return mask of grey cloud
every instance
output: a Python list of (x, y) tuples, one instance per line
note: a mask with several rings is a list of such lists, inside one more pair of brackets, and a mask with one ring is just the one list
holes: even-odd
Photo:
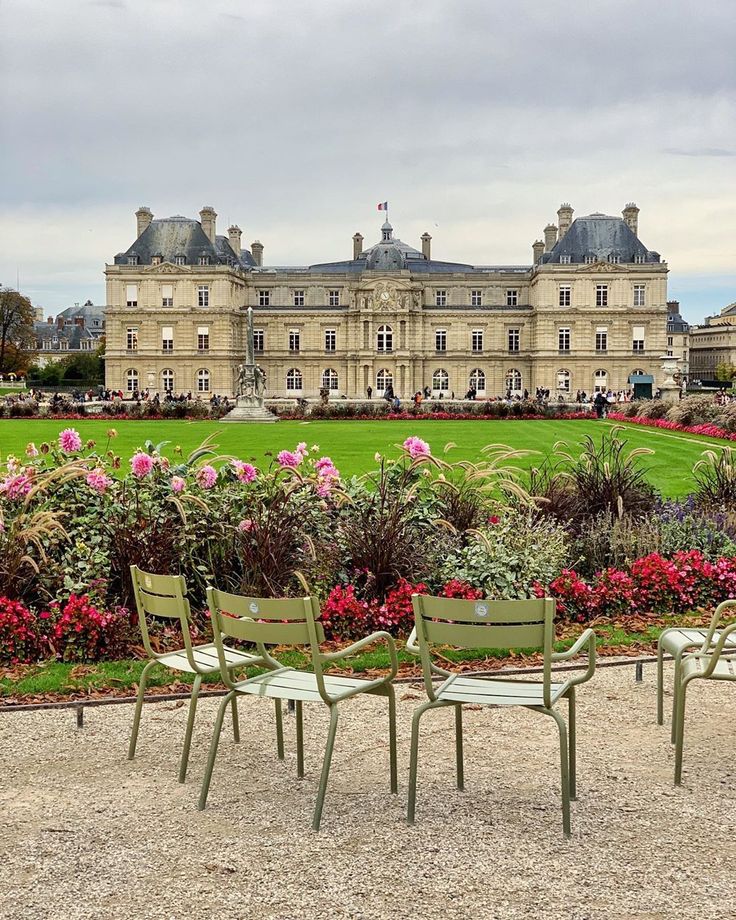
[(678, 148), (668, 148), (665, 152), (672, 155), (690, 157), (736, 157), (736, 149), (727, 149), (711, 147), (701, 147), (699, 148), (684, 149)]

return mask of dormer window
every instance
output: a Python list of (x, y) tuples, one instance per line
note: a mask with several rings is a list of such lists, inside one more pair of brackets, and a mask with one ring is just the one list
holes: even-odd
[(571, 256), (568, 254), (564, 254), (560, 256), (560, 264), (570, 264), (571, 262)]
[(158, 255), (154, 255), (151, 260), (151, 264), (154, 265), (158, 265), (162, 263), (162, 256)]
[(636, 254), (633, 260), (635, 264), (643, 264), (644, 262), (644, 257), (640, 254)]
[(597, 258), (593, 255), (589, 254), (585, 256), (585, 263), (587, 264), (591, 264), (595, 262)]
[(620, 262), (620, 258), (618, 254), (611, 253), (608, 258), (608, 262), (613, 264), (617, 264)]
[(186, 257), (183, 255), (179, 255), (175, 256), (175, 264), (178, 265), (185, 265), (186, 263)]
[(209, 256), (205, 255), (199, 256), (198, 263), (200, 266), (204, 266), (209, 265)]
[(138, 263), (138, 257), (136, 254), (132, 254), (127, 257), (127, 264), (130, 265), (137, 265)]

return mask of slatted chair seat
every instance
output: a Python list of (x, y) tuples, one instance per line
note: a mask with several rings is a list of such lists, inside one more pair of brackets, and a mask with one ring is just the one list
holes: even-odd
[[(708, 633), (708, 628), (697, 628), (687, 629), (673, 628), (665, 631), (662, 635), (662, 646), (665, 651), (672, 655), (684, 649), (689, 649), (701, 647)], [(732, 636), (727, 639), (726, 647), (736, 649), (736, 636)], [(720, 637), (720, 631), (715, 631), (712, 642), (717, 642)]]
[[(220, 671), (220, 663), (215, 642), (203, 645), (192, 647), (191, 656), (197, 668), (191, 665), (186, 649), (163, 654), (158, 659), (159, 664), (180, 671), (190, 673), (211, 674)], [(224, 655), (228, 668), (237, 669), (256, 664), (262, 664), (262, 659), (258, 656), (225, 646)]]
[[(269, 698), (299, 700), (306, 702), (323, 702), (323, 697), (320, 692), (317, 677), (314, 673), (301, 671), (290, 668), (267, 673), (248, 681), (234, 683), (233, 687), (240, 693)], [(370, 692), (372, 683), (368, 680), (325, 674), (323, 678), (324, 688), (329, 695), (336, 695), (347, 691)]]
[[(689, 676), (694, 677), (705, 677), (710, 661), (710, 656), (693, 655), (686, 657), (683, 661), (681, 675), (683, 679)], [(714, 667), (707, 674), (707, 678), (712, 679), (736, 680), (736, 658), (719, 657)]]
[[(436, 699), (478, 705), (501, 706), (544, 706), (544, 686), (541, 682), (509, 679), (483, 678), (475, 678), (458, 675), (451, 678), (436, 690)], [(550, 702), (553, 706), (563, 695), (567, 688), (567, 683), (550, 683)]]

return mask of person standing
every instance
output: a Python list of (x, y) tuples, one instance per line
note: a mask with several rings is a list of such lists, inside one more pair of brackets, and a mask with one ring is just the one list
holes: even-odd
[(372, 397), (373, 388), (369, 385), (366, 390), (369, 401)]

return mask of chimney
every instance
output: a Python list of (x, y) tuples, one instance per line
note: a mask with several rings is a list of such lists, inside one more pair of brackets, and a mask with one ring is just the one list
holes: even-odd
[(217, 214), (211, 206), (204, 206), (200, 212), (200, 220), (202, 229), (214, 247), (216, 240), (216, 220)]
[(628, 227), (631, 229), (635, 236), (638, 236), (638, 217), (639, 209), (634, 202), (629, 202), (623, 210), (622, 213), (623, 218)]
[(544, 251), (547, 252), (551, 251), (557, 241), (557, 227), (553, 224), (549, 223), (544, 230)]
[(569, 203), (562, 203), (557, 213), (559, 230), (559, 239), (561, 240), (570, 228), (573, 216), (573, 209)]
[(149, 207), (143, 206), (142, 205), (135, 213), (137, 221), (137, 239), (144, 232), (151, 223), (153, 219), (153, 215)]
[(360, 254), (363, 250), (363, 243), (364, 239), (362, 235), (357, 231), (353, 236), (353, 259), (355, 260), (359, 258)]
[(263, 254), (264, 246), (260, 241), (256, 240), (251, 245), (251, 252), (254, 260), (257, 266), (263, 266)]
[(536, 240), (533, 244), (532, 248), (533, 250), (533, 264), (537, 265), (540, 261), (543, 253), (545, 249), (545, 243), (541, 240)]
[(235, 254), (239, 259), (241, 254), (242, 244), (241, 242), (242, 232), (238, 225), (231, 225), (228, 230), (229, 243)]
[(54, 319), (52, 316), (48, 316), (47, 321), (47, 322), (49, 325), (53, 325), (54, 323)]
[(431, 258), (431, 241), (432, 237), (428, 232), (424, 232), (421, 237), (422, 247), (422, 253), (425, 259), (429, 261)]

